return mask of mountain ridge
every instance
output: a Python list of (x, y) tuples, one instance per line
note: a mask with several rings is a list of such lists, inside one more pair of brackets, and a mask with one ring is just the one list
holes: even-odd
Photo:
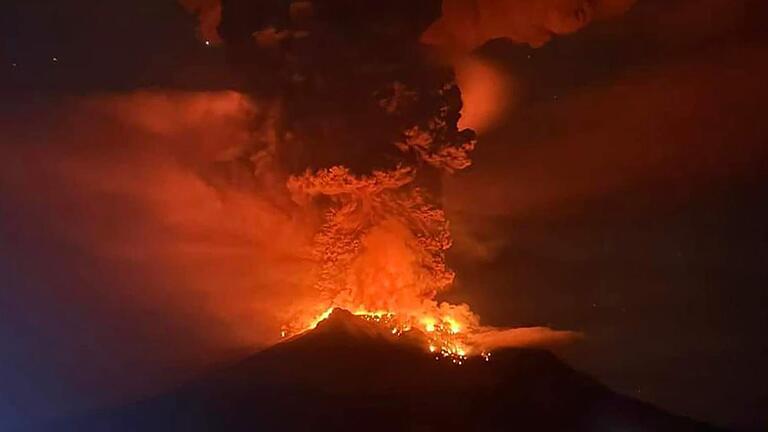
[(538, 349), (508, 349), (495, 352), (489, 361), (480, 356), (468, 357), (461, 366), (426, 351), (418, 336), (395, 336), (385, 327), (337, 309), (314, 329), (291, 338), (180, 387), (169, 393), (121, 409), (85, 417), (57, 430), (118, 431), (301, 430), (398, 430), (413, 431), (460, 430), (615, 431), (696, 431), (717, 430), (707, 425), (667, 413), (650, 405), (613, 392), (588, 375), (573, 370), (549, 351)]

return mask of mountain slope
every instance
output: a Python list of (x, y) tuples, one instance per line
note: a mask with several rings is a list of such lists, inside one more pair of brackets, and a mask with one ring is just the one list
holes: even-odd
[(69, 425), (67, 429), (82, 431), (355, 430), (423, 431), (442, 430), (466, 430), (669, 431), (710, 430), (704, 425), (665, 413), (651, 406), (614, 393), (591, 378), (573, 370), (545, 350), (515, 349), (496, 352), (489, 362), (479, 357), (468, 358), (462, 366), (430, 356), (412, 339), (391, 336), (386, 329), (338, 309), (314, 330), (258, 353), (237, 364), (182, 387), (173, 393), (138, 403), (122, 410), (94, 415)]

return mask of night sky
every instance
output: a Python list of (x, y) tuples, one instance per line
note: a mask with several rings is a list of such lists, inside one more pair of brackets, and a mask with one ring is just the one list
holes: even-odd
[[(514, 80), (514, 98), (502, 119), (481, 134), (472, 169), (444, 182), (444, 197), (457, 240), (449, 258), (458, 275), (456, 287), (445, 299), (469, 302), (486, 323), (502, 326), (541, 325), (584, 332), (586, 339), (561, 349), (563, 358), (617, 390), (677, 413), (729, 427), (760, 430), (768, 426), (768, 340), (765, 336), (768, 270), (768, 126), (765, 122), (768, 67), (768, 8), (758, 0), (640, 0), (629, 13), (535, 48), (494, 40), (477, 53)], [(73, 240), (84, 221), (98, 220), (98, 229), (132, 238), (140, 211), (106, 192), (82, 205), (77, 184), (62, 185), (54, 172), (62, 166), (19, 155), (29, 150), (45, 155), (88, 149), (117, 154), (143, 137), (143, 132), (77, 112), (77, 99), (127, 96), (140, 89), (199, 91), (238, 89), (243, 79), (226, 64), (224, 48), (207, 46), (195, 37), (196, 21), (173, 1), (54, 1), (22, 0), (4, 3), (0, 17), (0, 145), (4, 166), (0, 186), (0, 424), (65, 414), (116, 403), (159, 390), (251, 349), (237, 337), (227, 337), (229, 321), (200, 317), (211, 297), (205, 292), (179, 306), (175, 291), (162, 289), (187, 267), (155, 264), (149, 269), (139, 260), (114, 260)], [(141, 177), (127, 160), (109, 174), (116, 177)], [(163, 236), (157, 226), (143, 227), (134, 234), (150, 241)], [(154, 287), (162, 291), (152, 302), (132, 301)], [(194, 135), (181, 131), (172, 139), (184, 141)], [(217, 295), (234, 299), (239, 297), (220, 288)]]

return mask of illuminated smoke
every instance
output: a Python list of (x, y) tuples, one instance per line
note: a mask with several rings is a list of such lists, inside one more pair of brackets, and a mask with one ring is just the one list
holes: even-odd
[[(56, 108), (44, 107), (34, 114), (43, 132), (35, 135), (17, 133), (18, 125), (5, 125), (3, 143), (12, 146), (20, 163), (3, 171), (2, 180), (15, 187), (13, 196), (5, 198), (21, 207), (41, 208), (36, 218), (64, 239), (93, 256), (93, 261), (128, 267), (138, 283), (129, 293), (116, 290), (117, 281), (105, 281), (106, 288), (90, 292), (90, 298), (124, 304), (125, 313), (142, 308), (165, 308), (164, 319), (182, 321), (199, 339), (197, 345), (222, 347), (259, 345), (275, 341), (286, 309), (302, 295), (309, 269), (307, 257), (301, 255), (311, 239), (312, 226), (297, 216), (285, 191), (284, 182), (269, 159), (271, 111), (237, 92), (177, 92), (145, 91), (129, 94), (84, 97), (60, 102)], [(163, 325), (157, 320), (134, 319), (149, 327)], [(194, 317), (177, 318), (195, 309)]]
[(179, 0), (183, 7), (189, 12), (197, 15), (199, 21), (198, 32), (198, 37), (207, 44), (217, 44), (221, 42), (221, 38), (218, 31), (218, 27), (220, 23), (222, 9), (220, 0)]
[(596, 19), (602, 19), (625, 12), (636, 0), (447, 0), (443, 0), (442, 17), (433, 24), (425, 33), (422, 39), (425, 43), (437, 45), (452, 52), (470, 52), (491, 40), (503, 38), (535, 47), (540, 47), (557, 35), (566, 35), (580, 30)]
[[(372, 4), (351, 1), (253, 2), (233, 0), (220, 6), (213, 2), (184, 3), (201, 17), (201, 32), (220, 30), (234, 60), (250, 78), (252, 95), (279, 105), (270, 160), (277, 165), (274, 170), (288, 173), (286, 188), (296, 206), (317, 228), (307, 252), (312, 261), (311, 284), (316, 299), (297, 299), (293, 317), (283, 330), (284, 335), (310, 328), (337, 306), (367, 316), (391, 316), (395, 332), (412, 327), (433, 335), (432, 344), (462, 357), (469, 350), (569, 336), (540, 330), (502, 331), (481, 327), (477, 316), (465, 305), (440, 304), (436, 297), (451, 286), (454, 276), (444, 260), (452, 241), (439, 190), (440, 177), (469, 168), (475, 143), (474, 131), (459, 128), (463, 102), (452, 69), (427, 60), (417, 49), (423, 41), (450, 53), (467, 53), (495, 37), (539, 47), (554, 36), (575, 32), (592, 21), (628, 7), (630, 1), (547, 0), (543, 1), (445, 0), (442, 5), (437, 0), (415, 3), (403, 0)], [(512, 87), (492, 66), (475, 62), (459, 65), (454, 61), (471, 105), (490, 107), (485, 111), (468, 109), (462, 126), (488, 127), (504, 110)]]
[(460, 128), (469, 128), (480, 134), (490, 129), (500, 121), (515, 105), (517, 99), (515, 79), (498, 66), (492, 63), (473, 56), (468, 56), (454, 61), (457, 85), (461, 88), (463, 106), (460, 119), (458, 124)]
[[(547, 42), (555, 35), (569, 34), (579, 30), (595, 19), (604, 19), (623, 13), (633, 5), (635, 0), (443, 0), (443, 16), (431, 26), (423, 36), (423, 42), (439, 45), (454, 50), (468, 52), (493, 39), (503, 38), (537, 47)], [(222, 16), (221, 0), (178, 0), (188, 11), (197, 15), (199, 20), (199, 31), (202, 39), (217, 43), (221, 41), (218, 29)], [(296, 13), (312, 6), (312, 1), (294, 1), (291, 5)]]
[[(381, 313), (392, 314), (393, 332), (415, 327), (436, 334), (435, 325), (439, 323), (454, 323), (447, 326), (448, 333), (459, 333), (460, 329), (466, 331), (478, 324), (477, 317), (464, 305), (438, 304), (435, 297), (451, 285), (454, 275), (445, 262), (445, 252), (452, 244), (445, 213), (418, 183), (419, 163), (425, 163), (433, 168), (423, 168), (428, 172), (432, 169), (453, 172), (470, 166), (469, 152), (474, 148), (474, 136), (469, 133), (460, 134), (461, 140), (447, 141), (443, 138), (456, 126), (444, 120), (451, 107), (447, 106), (423, 128), (415, 126), (404, 131), (402, 140), (392, 144), (412, 158), (403, 157), (400, 164), (390, 169), (374, 171), (368, 175), (355, 175), (343, 166), (308, 172), (288, 179), (288, 188), (295, 202), (301, 205), (319, 205), (323, 207), (322, 225), (315, 237), (313, 252), (317, 264), (315, 286), (321, 301), (313, 310), (300, 316), (285, 329), (288, 334), (303, 330), (316, 324), (318, 311), (324, 310), (321, 317), (337, 306), (369, 316)], [(454, 341), (443, 341), (438, 346), (454, 354), (468, 350)], [(386, 111), (391, 105), (382, 102), (381, 108)]]

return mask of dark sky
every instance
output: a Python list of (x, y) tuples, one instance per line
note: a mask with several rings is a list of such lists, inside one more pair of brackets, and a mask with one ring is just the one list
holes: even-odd
[[(613, 388), (678, 413), (724, 425), (760, 430), (768, 426), (768, 340), (763, 333), (768, 326), (766, 283), (768, 279), (768, 129), (765, 118), (768, 35), (763, 29), (768, 13), (760, 1), (706, 0), (642, 0), (626, 15), (536, 49), (496, 41), (482, 48), (481, 55), (502, 67), (516, 82), (515, 102), (502, 121), (482, 135), (472, 169), (446, 183), (446, 200), (458, 238), (451, 260), (458, 274), (458, 287), (449, 297), (470, 303), (486, 323), (497, 325), (546, 325), (585, 332), (587, 339), (561, 352), (572, 364), (598, 377)], [(112, 1), (82, 0), (61, 2), (31, 0), (6, 2), (0, 15), (0, 91), (7, 95), (0, 104), (4, 134), (0, 145), (7, 172), (35, 173), (34, 181), (24, 176), (0, 177), (0, 357), (0, 419), (47, 416), (107, 403), (189, 376), (207, 364), (227, 358), (227, 344), (200, 344), (212, 336), (196, 337), (183, 318), (197, 313), (197, 301), (175, 309), (172, 295), (150, 305), (125, 305), (137, 286), (163, 286), (162, 268), (138, 272), (136, 263), (114, 263), (69, 240), (50, 220), (72, 220), (103, 211), (97, 203), (93, 209), (71, 208), (59, 187), (45, 187), (45, 169), (15, 155), (21, 142), (38, 141), (42, 153), (53, 151), (68, 111), (68, 98), (149, 88), (196, 90), (227, 89), (237, 85), (224, 61), (223, 49), (206, 47), (194, 38), (194, 21), (171, 0)], [(141, 138), (141, 134), (98, 123), (116, 138), (105, 145), (119, 147)], [(169, 342), (222, 349), (212, 357), (194, 347), (169, 353), (162, 348)], [(106, 215), (112, 218), (135, 215), (129, 205), (115, 201)], [(135, 175), (128, 163), (118, 175)], [(119, 220), (105, 230), (125, 230)]]

